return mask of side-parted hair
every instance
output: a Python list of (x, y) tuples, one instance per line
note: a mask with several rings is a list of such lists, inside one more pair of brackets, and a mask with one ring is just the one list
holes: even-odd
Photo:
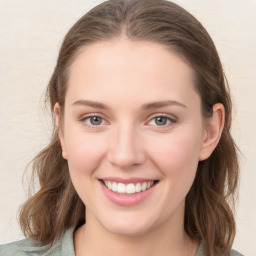
[[(53, 110), (55, 103), (59, 103), (62, 111), (65, 104), (65, 96), (69, 79), (69, 69), (75, 58), (87, 45), (117, 38), (125, 38), (132, 41), (148, 41), (163, 45), (184, 58), (194, 71), (195, 77), (194, 86), (201, 99), (202, 116), (206, 119), (212, 116), (214, 103), (222, 103), (225, 108), (225, 125), (218, 145), (210, 157), (199, 163), (195, 180), (186, 198), (184, 223), (185, 230), (191, 239), (204, 242), (206, 256), (223, 255), (230, 251), (235, 235), (235, 223), (232, 210), (236, 196), (238, 181), (238, 169), (237, 149), (230, 133), (232, 109), (229, 89), (219, 57), (214, 44), (208, 33), (198, 20), (180, 6), (169, 1), (163, 0), (109, 0), (95, 7), (76, 22), (66, 35), (62, 44), (54, 71), (48, 85), (46, 100), (50, 102), (52, 116), (54, 120)], [(48, 146), (37, 155), (33, 161), (33, 176), (39, 178), (40, 187), (39, 191), (29, 198), (20, 209), (20, 225), (24, 234), (44, 244), (53, 244), (68, 228), (77, 227), (85, 223), (85, 207), (72, 185), (67, 162), (62, 156), (62, 151), (58, 135), (58, 129), (54, 123), (51, 141)]]

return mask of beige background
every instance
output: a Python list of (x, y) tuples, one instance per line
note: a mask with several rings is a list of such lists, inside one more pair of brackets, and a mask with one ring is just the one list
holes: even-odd
[[(43, 95), (47, 83), (54, 66), (60, 44), (64, 35), (72, 24), (89, 9), (102, 1), (82, 0), (0, 0), (0, 141), (0, 244), (23, 238), (18, 226), (17, 217), (19, 205), (24, 201), (27, 191), (22, 185), (22, 178), (23, 170), (36, 153), (45, 145), (48, 139), (50, 129), (49, 116), (43, 107)], [(256, 154), (256, 137), (255, 133), (256, 121), (255, 93), (256, 92), (256, 0), (175, 0), (181, 5), (189, 10), (202, 22), (213, 38), (219, 51), (230, 85), (235, 104), (233, 134), (242, 152), (241, 161), (241, 174), (240, 197), (236, 215), (237, 225), (237, 236), (233, 247), (249, 256), (256, 256)]]

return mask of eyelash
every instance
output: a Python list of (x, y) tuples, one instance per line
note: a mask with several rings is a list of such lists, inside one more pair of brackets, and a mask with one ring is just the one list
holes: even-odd
[(146, 123), (148, 123), (152, 121), (157, 119), (155, 118), (166, 118), (168, 123), (169, 124), (159, 125), (152, 125), (154, 126), (162, 128), (167, 127), (172, 124), (176, 123), (178, 121), (173, 117), (168, 116), (170, 115), (162, 114), (158, 114), (154, 116)]
[[(105, 120), (105, 118), (98, 114), (92, 114), (88, 116), (86, 116), (84, 117), (79, 120), (87, 126), (93, 128), (97, 128), (103, 125), (105, 125), (109, 123)], [(177, 122), (177, 121), (173, 116), (172, 119), (169, 115), (163, 114), (159, 114), (150, 118), (150, 120), (146, 122), (147, 124), (154, 120), (156, 120), (156, 118), (166, 118), (168, 123), (169, 124), (159, 125), (151, 125), (162, 128), (161, 127), (163, 128), (168, 126)], [(90, 119), (91, 118), (100, 118), (105, 123), (103, 124), (102, 123), (98, 125), (88, 124), (86, 120)]]
[(107, 122), (105, 119), (105, 118), (98, 114), (92, 114), (81, 118), (80, 121), (86, 125), (87, 126), (92, 128), (96, 128), (102, 125), (103, 124), (95, 125), (89, 124), (85, 121), (92, 118), (101, 118), (106, 124)]

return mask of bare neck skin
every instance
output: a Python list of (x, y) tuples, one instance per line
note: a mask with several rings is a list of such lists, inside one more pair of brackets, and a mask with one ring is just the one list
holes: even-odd
[(177, 218), (174, 218), (167, 223), (164, 223), (156, 228), (149, 231), (144, 234), (133, 236), (126, 236), (112, 233), (102, 227), (100, 223), (87, 211), (86, 219), (87, 217), (87, 223), (79, 228), (74, 235), (74, 245), (76, 256), (103, 256), (101, 255), (110, 256), (131, 256), (129, 255), (138, 256), (171, 256), (195, 256), (198, 248), (198, 242), (190, 239), (184, 230), (183, 221), (181, 220), (177, 224)]

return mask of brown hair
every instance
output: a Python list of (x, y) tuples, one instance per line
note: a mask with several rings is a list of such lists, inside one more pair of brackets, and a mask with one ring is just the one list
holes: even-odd
[[(77, 54), (87, 45), (95, 42), (125, 36), (128, 40), (147, 41), (155, 42), (167, 47), (185, 58), (194, 70), (196, 75), (195, 87), (201, 97), (203, 117), (207, 118), (212, 115), (212, 108), (215, 103), (222, 103), (225, 108), (225, 126), (219, 144), (208, 159), (199, 163), (195, 180), (186, 198), (185, 215), (185, 230), (190, 237), (199, 241), (204, 240), (206, 255), (229, 253), (235, 236), (235, 222), (230, 205), (233, 205), (238, 181), (238, 164), (236, 148), (235, 144), (230, 133), (231, 119), (231, 102), (227, 83), (219, 57), (213, 42), (201, 23), (185, 10), (179, 6), (171, 2), (163, 0), (109, 0), (95, 7), (74, 24), (65, 37), (59, 55), (56, 66), (49, 83), (47, 98), (50, 102), (52, 111), (57, 101), (63, 110), (65, 102), (65, 94), (68, 83), (69, 68)], [(45, 244), (53, 243), (57, 239), (70, 227), (77, 227), (85, 222), (85, 207), (72, 185), (66, 160), (62, 158), (62, 151), (55, 124), (50, 144), (36, 156), (33, 162), (33, 174), (39, 177), (40, 187), (39, 191), (34, 195), (22, 206), (20, 216), (21, 227), (25, 235), (35, 239)]]

